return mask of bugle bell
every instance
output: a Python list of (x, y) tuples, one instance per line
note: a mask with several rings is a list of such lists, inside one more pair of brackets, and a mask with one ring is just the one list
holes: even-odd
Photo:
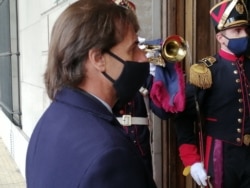
[(181, 37), (178, 35), (174, 35), (167, 38), (166, 39), (162, 45), (162, 51), (161, 53), (163, 58), (167, 61), (173, 62), (177, 62), (181, 61), (185, 58), (187, 50), (187, 46), (185, 40)]
[(144, 49), (147, 53), (146, 55), (149, 61), (154, 64), (157, 65), (165, 67), (165, 61), (175, 63), (175, 62), (179, 62), (183, 60), (185, 58), (187, 50), (187, 46), (185, 41), (181, 36), (177, 35), (173, 35), (166, 38), (161, 45), (149, 45), (145, 44), (145, 49)]

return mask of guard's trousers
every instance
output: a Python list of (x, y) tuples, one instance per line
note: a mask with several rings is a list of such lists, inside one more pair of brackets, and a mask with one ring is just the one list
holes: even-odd
[(208, 174), (211, 178), (210, 179), (213, 188), (250, 188), (250, 146), (242, 145), (243, 146), (238, 146), (230, 144), (214, 139), (210, 137), (207, 141), (206, 144), (205, 165), (208, 170)]

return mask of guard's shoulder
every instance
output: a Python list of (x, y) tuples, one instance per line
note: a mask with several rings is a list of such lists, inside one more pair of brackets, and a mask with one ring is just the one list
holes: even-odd
[(189, 82), (194, 85), (200, 88), (205, 89), (210, 88), (212, 84), (212, 79), (211, 72), (209, 68), (210, 67), (216, 62), (216, 58), (213, 56), (208, 56), (201, 59), (196, 63), (191, 66), (190, 69)]
[(212, 56), (208, 56), (204, 58), (203, 58), (197, 62), (199, 63), (197, 64), (202, 63), (207, 67), (210, 67), (211, 66), (216, 62), (216, 58)]

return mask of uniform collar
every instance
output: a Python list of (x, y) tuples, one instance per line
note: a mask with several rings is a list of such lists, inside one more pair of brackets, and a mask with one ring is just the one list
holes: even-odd
[(234, 62), (238, 60), (243, 61), (244, 57), (245, 56), (238, 57), (233, 54), (227, 52), (221, 49), (219, 51), (219, 55), (223, 58), (227, 60), (232, 61)]

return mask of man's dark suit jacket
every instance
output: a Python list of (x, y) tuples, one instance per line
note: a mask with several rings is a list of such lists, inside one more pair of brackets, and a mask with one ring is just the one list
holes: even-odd
[(120, 125), (113, 114), (98, 100), (94, 97), (81, 90), (69, 88), (64, 88), (56, 95), (55, 99), (43, 115), (36, 126), (29, 143), (26, 162), (26, 176), (28, 188), (156, 188), (155, 184), (152, 178), (148, 172), (140, 156), (134, 146), (124, 134)]

